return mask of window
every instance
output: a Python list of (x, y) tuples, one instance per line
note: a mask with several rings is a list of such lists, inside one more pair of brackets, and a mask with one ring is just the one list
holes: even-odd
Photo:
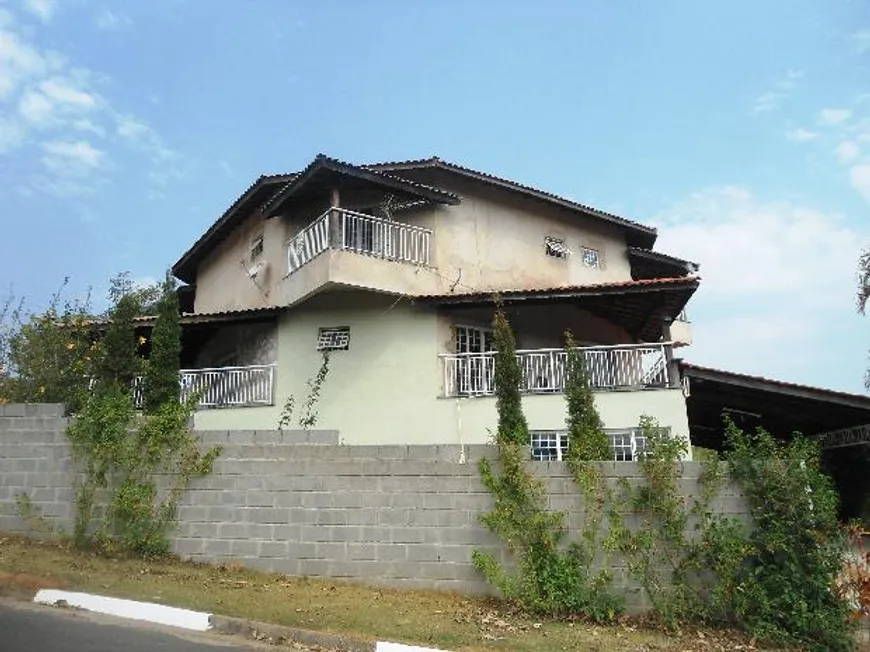
[(263, 236), (264, 235), (260, 234), (251, 241), (251, 245), (249, 249), (249, 258), (251, 262), (257, 260), (263, 253)]
[(600, 268), (600, 254), (598, 250), (586, 247), (582, 247), (582, 259), (585, 266), (596, 268)]
[[(530, 431), (531, 459), (537, 461), (564, 461), (569, 445), (569, 436), (567, 432), (561, 431), (543, 431)], [(634, 461), (646, 452), (646, 438), (640, 428), (627, 428), (625, 429), (605, 429), (605, 433), (610, 438), (613, 461)], [(660, 429), (666, 434), (670, 434), (670, 428)]]
[(530, 433), (531, 439), (531, 456), (534, 461), (560, 461), (564, 459), (566, 455), (568, 447), (568, 433), (555, 431), (533, 431)]
[(551, 237), (545, 237), (545, 252), (547, 256), (563, 259), (567, 258), (570, 254), (570, 251), (565, 244), (565, 240)]
[(494, 334), (492, 329), (469, 326), (456, 326), (454, 333), (455, 340), (454, 345), (456, 354), (454, 371), (455, 375), (456, 391), (460, 396), (493, 394), (494, 388), (494, 357), (484, 354), (494, 350)]
[(334, 327), (332, 328), (320, 328), (318, 336), (317, 350), (321, 351), (336, 350), (349, 350), (349, 340), (350, 336), (349, 327)]
[(481, 353), (494, 350), (494, 330), (486, 328), (467, 326), (455, 326), (455, 353)]

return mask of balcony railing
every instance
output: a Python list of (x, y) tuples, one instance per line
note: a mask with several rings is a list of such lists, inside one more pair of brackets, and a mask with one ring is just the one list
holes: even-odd
[(429, 265), (431, 243), (433, 234), (430, 229), (379, 218), (349, 210), (337, 208), (330, 208), (305, 229), (287, 242), (287, 274), (291, 274), (329, 248), (343, 250), (395, 261), (419, 265)]
[[(665, 387), (669, 386), (668, 355), (671, 343), (584, 347), (580, 348), (593, 390), (636, 389)], [(440, 355), (444, 364), (444, 396), (482, 396), (494, 394), (495, 352)], [(517, 350), (517, 359), (522, 369), (521, 393), (559, 393), (565, 390), (567, 351), (562, 349)]]
[[(197, 392), (201, 395), (196, 407), (236, 407), (274, 404), (274, 385), (275, 365), (258, 365), (254, 366), (205, 368), (182, 370), (179, 375), (180, 389), (180, 399), (184, 401)], [(134, 380), (134, 399), (137, 407), (143, 406), (143, 382), (141, 377)]]

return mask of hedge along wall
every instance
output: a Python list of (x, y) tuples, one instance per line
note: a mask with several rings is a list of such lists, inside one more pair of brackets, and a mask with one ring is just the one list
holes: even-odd
[[(471, 563), (471, 553), (476, 547), (496, 553), (497, 560), (505, 558), (500, 543), (478, 523), (478, 516), (492, 507), (492, 497), (480, 483), (477, 462), (482, 456), (496, 457), (492, 446), (339, 446), (336, 431), (201, 431), (204, 444), (224, 446), (212, 475), (195, 481), (181, 503), (173, 548), (181, 557), (203, 562), (231, 562), (280, 573), (359, 580), (385, 585), (488, 593), (492, 591)], [(75, 511), (70, 448), (61, 406), (49, 405), (0, 405), (0, 531), (25, 533), (28, 529), (16, 506), (16, 496), (26, 492), (37, 512), (52, 524), (71, 532)], [(533, 463), (537, 472), (548, 480), (550, 508), (567, 512), (568, 529), (576, 529), (582, 521), (582, 500), (564, 463)], [(746, 518), (748, 512), (741, 496), (729, 486), (711, 505), (718, 512)], [(646, 598), (627, 579), (624, 567), (614, 567), (616, 582), (626, 589), (629, 609), (636, 612), (648, 607)], [(601, 463), (609, 483), (641, 477), (636, 463)], [(685, 462), (681, 491), (688, 497), (697, 493), (700, 463)]]

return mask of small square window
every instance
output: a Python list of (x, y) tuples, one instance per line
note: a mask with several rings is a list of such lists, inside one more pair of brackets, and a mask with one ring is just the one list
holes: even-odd
[(317, 350), (321, 351), (336, 350), (349, 350), (349, 338), (350, 336), (349, 327), (337, 327), (335, 328), (320, 328), (318, 336)]
[(600, 255), (598, 250), (586, 247), (582, 247), (582, 259), (585, 266), (596, 268), (600, 268)]
[(545, 251), (546, 255), (556, 258), (565, 259), (570, 255), (570, 251), (565, 244), (565, 240), (549, 237), (545, 237)]
[(249, 251), (249, 259), (253, 262), (262, 255), (263, 251), (263, 235), (259, 235), (251, 241), (251, 245)]

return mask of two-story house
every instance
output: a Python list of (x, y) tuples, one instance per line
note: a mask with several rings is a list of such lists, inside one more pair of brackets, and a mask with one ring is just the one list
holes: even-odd
[(491, 325), (494, 293), (500, 295), (515, 331), (523, 373), (524, 406), (532, 431), (532, 454), (539, 459), (558, 459), (565, 447), (564, 332), (569, 328), (583, 348), (601, 417), (613, 438), (616, 459), (628, 459), (642, 442), (633, 430), (644, 413), (656, 418), (675, 435), (689, 438), (686, 404), (671, 352), (692, 339), (682, 311), (698, 286), (697, 265), (653, 250), (657, 232), (653, 228), (523, 185), (436, 159), (354, 166), (320, 154), (300, 173), (259, 177), (173, 266), (173, 273), (188, 285), (192, 303), (184, 317), (184, 388), (203, 390), (202, 407), (194, 419), (202, 429), (275, 429), (286, 397), (293, 395), (298, 415), (325, 350), (329, 353), (329, 371), (316, 407), (318, 428), (339, 430), (341, 441), (352, 444), (484, 444), (496, 423)]

